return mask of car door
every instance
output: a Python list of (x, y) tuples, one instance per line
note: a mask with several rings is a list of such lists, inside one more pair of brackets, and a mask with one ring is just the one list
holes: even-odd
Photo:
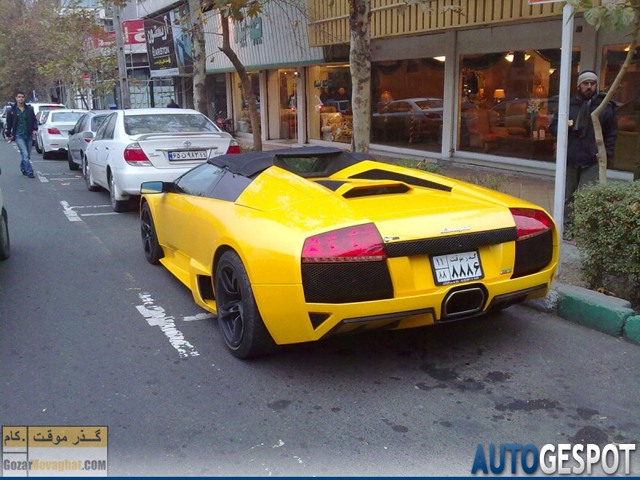
[(107, 188), (107, 166), (112, 147), (115, 127), (117, 120), (117, 113), (113, 113), (105, 122), (98, 133), (102, 133), (99, 139), (97, 138), (90, 144), (92, 145), (96, 144), (94, 148), (95, 158), (94, 157), (95, 166), (95, 170), (92, 170), (96, 182)]
[(78, 121), (72, 130), (73, 134), (69, 138), (68, 149), (71, 157), (75, 162), (80, 163), (80, 141), (82, 141), (81, 136), (82, 132), (86, 126), (89, 115), (85, 113)]
[(174, 262), (177, 267), (187, 272), (189, 271), (189, 260), (191, 256), (190, 247), (195, 238), (199, 238), (198, 233), (191, 230), (191, 215), (195, 205), (199, 199), (205, 198), (226, 171), (212, 164), (205, 163), (189, 171), (175, 181), (172, 187), (172, 191), (166, 194), (162, 200), (156, 204), (157, 218), (156, 227), (160, 241), (164, 247), (174, 252)]

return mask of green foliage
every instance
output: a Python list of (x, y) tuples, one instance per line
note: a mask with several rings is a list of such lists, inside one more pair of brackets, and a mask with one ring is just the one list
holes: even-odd
[(576, 192), (574, 208), (574, 223), (571, 231), (583, 258), (582, 264), (584, 276), (592, 287), (601, 287), (629, 300), (637, 306), (640, 305), (640, 181), (626, 183), (618, 182), (605, 185), (594, 185), (583, 188)]
[(503, 185), (507, 179), (504, 175), (495, 174), (491, 173), (478, 173), (471, 176), (463, 180), (468, 182), (491, 190), (500, 191)]
[(634, 24), (640, 12), (640, 0), (568, 0), (568, 3), (572, 5), (576, 10), (581, 9), (586, 21), (598, 29), (602, 28), (611, 31), (621, 31)]
[(412, 168), (436, 174), (443, 174), (443, 170), (435, 163), (429, 163), (424, 159), (395, 159), (392, 163), (399, 166), (407, 168)]

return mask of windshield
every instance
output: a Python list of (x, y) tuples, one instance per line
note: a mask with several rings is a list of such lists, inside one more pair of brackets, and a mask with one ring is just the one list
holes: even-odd
[(199, 114), (151, 114), (149, 115), (128, 115), (124, 117), (124, 122), (125, 130), (128, 135), (134, 135), (150, 133), (200, 133), (221, 132), (206, 116)]
[(66, 107), (62, 105), (58, 106), (54, 105), (46, 105), (44, 106), (40, 106), (39, 109), (41, 111), (45, 111), (57, 109), (62, 109), (66, 108)]
[(73, 123), (77, 122), (84, 113), (85, 112), (62, 112), (60, 113), (53, 113), (51, 120), (53, 122), (58, 122)]

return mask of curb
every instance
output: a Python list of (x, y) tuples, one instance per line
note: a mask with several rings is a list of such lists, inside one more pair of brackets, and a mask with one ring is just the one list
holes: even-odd
[(556, 283), (547, 297), (530, 301), (525, 304), (534, 309), (548, 313), (555, 313), (562, 318), (616, 337), (623, 337), (635, 343), (640, 344), (640, 315), (636, 315), (629, 302), (621, 299), (583, 288), (564, 284)]

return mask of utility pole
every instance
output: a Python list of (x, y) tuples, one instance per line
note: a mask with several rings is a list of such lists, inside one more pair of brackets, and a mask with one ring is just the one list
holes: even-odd
[(116, 40), (116, 53), (118, 65), (118, 72), (121, 102), (120, 108), (125, 109), (130, 108), (130, 98), (126, 64), (124, 48), (124, 43), (121, 18), (122, 7), (118, 5), (114, 5), (114, 25)]

